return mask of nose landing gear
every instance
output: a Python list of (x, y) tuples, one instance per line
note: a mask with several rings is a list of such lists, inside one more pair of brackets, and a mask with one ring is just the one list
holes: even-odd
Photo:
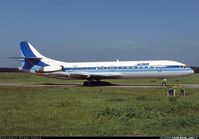
[(163, 79), (162, 86), (167, 86), (167, 82), (166, 84), (167, 80), (168, 79)]

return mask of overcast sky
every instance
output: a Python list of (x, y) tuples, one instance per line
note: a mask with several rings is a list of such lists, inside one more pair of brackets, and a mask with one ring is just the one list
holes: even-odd
[(123, 60), (173, 60), (185, 63), (191, 66), (199, 66), (199, 7), (199, 0), (0, 0), (0, 67), (17, 67), (21, 64), (14, 60), (6, 59), (5, 56), (20, 56), (19, 47), (20, 41), (24, 40), (28, 41), (38, 50), (44, 55), (51, 58), (63, 61), (115, 61), (116, 59)]

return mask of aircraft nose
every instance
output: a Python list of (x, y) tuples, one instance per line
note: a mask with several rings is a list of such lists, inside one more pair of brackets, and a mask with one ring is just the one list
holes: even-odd
[(191, 67), (190, 69), (190, 74), (191, 74), (195, 73), (193, 69)]

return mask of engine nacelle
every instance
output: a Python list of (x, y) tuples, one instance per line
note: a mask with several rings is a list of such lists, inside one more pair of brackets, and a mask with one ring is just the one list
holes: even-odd
[(47, 73), (59, 71), (63, 71), (64, 70), (63, 66), (46, 66), (42, 68), (36, 71), (36, 72), (41, 73)]

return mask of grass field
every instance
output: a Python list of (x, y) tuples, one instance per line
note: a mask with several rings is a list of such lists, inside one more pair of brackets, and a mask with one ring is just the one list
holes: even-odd
[[(166, 92), (167, 88), (131, 88), (97, 87), (85, 87), (81, 86), (69, 87), (46, 87), (0, 86), (0, 135), (9, 135), (18, 136), (22, 135), (27, 136), (199, 136), (199, 89), (189, 88), (187, 89), (188, 95), (184, 96), (167, 97)], [(0, 73), (0, 83), (10, 84), (13, 83), (34, 84), (53, 83), (80, 83), (84, 81), (70, 81), (58, 80), (40, 77), (22, 73)], [(127, 84), (161, 84), (161, 80), (148, 79), (146, 80), (111, 80), (112, 83)], [(191, 76), (180, 78), (180, 82), (187, 83), (199, 84), (199, 73)], [(167, 82), (170, 83), (175, 83), (177, 79), (172, 79)]]

